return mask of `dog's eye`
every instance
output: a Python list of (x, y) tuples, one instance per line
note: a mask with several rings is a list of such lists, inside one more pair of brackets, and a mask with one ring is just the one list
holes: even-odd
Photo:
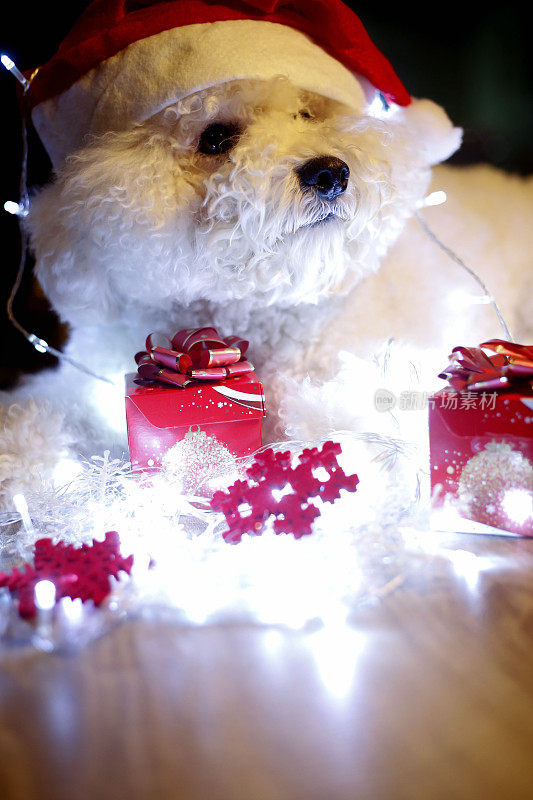
[(227, 152), (235, 145), (238, 138), (239, 132), (236, 126), (220, 123), (213, 123), (206, 128), (201, 135), (198, 146), (199, 152), (209, 155), (218, 155)]
[(309, 112), (305, 110), (300, 110), (299, 112), (299, 116), (302, 118), (307, 119), (311, 119), (313, 118), (310, 112)]

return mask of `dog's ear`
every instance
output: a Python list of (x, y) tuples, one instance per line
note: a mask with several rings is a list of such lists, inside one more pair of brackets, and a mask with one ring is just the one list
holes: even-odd
[(29, 216), (25, 219), (25, 226), (30, 238), (31, 248), (35, 257), (35, 274), (53, 308), (63, 321), (74, 325), (100, 324), (110, 320), (116, 312), (115, 303), (104, 263), (95, 259), (93, 249), (89, 247), (89, 240), (81, 224), (76, 225), (76, 211), (80, 207), (63, 191), (57, 181), (46, 186), (32, 197)]

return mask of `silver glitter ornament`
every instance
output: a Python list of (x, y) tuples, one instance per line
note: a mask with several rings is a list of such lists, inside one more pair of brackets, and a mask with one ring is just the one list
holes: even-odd
[(533, 464), (520, 451), (514, 450), (507, 441), (493, 441), (486, 445), (484, 450), (472, 457), (464, 466), (458, 484), (458, 492), (462, 512), (468, 517), (484, 524), (523, 534), (533, 534)]
[[(238, 469), (236, 459), (225, 446), (213, 437), (209, 436), (198, 427), (194, 431), (192, 426), (183, 439), (178, 442), (162, 457), (162, 469), (171, 481), (181, 483), (181, 493), (205, 496), (210, 496), (216, 488), (225, 487), (234, 481), (238, 475)], [(222, 484), (215, 486), (214, 482)]]

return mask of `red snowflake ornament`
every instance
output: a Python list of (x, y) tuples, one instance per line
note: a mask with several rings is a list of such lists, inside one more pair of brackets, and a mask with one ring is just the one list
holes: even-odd
[(40, 539), (35, 543), (33, 567), (27, 564), (23, 570), (15, 569), (9, 574), (0, 573), (0, 587), (7, 587), (11, 594), (17, 594), (19, 615), (25, 618), (32, 618), (36, 615), (35, 596), (35, 585), (42, 580), (49, 580), (54, 583), (56, 590), (56, 602), (64, 597), (79, 598), (83, 601), (92, 600), (97, 607), (111, 593), (110, 576), (117, 578), (120, 571), (130, 574), (133, 563), (133, 555), (123, 559), (119, 551), (120, 541), (117, 532), (107, 532), (103, 542), (93, 540), (92, 546), (85, 544), (78, 548), (63, 543), (53, 544), (50, 539)]
[[(274, 516), (273, 529), (276, 534), (284, 533), (291, 534), (296, 538), (311, 534), (313, 521), (321, 514), (319, 509), (311, 500), (317, 496), (324, 502), (334, 502), (343, 490), (355, 492), (359, 480), (356, 474), (347, 476), (338, 464), (337, 457), (341, 451), (341, 445), (328, 440), (319, 451), (318, 447), (304, 449), (298, 458), (299, 463), (292, 467), (292, 455), (289, 451), (276, 453), (270, 448), (256, 455), (254, 462), (246, 471), (248, 481), (238, 480), (226, 491), (218, 491), (212, 496), (211, 507), (225, 515), (229, 529), (222, 534), (226, 542), (239, 542), (246, 531), (260, 536), (268, 519)], [(329, 479), (322, 480), (315, 472), (326, 470)]]

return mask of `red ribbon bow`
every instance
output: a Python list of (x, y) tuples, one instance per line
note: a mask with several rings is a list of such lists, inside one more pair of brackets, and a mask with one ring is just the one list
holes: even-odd
[(236, 336), (230, 336), (222, 339), (213, 327), (180, 330), (170, 339), (163, 333), (150, 333), (146, 340), (146, 350), (135, 354), (139, 377), (146, 382), (158, 381), (178, 387), (183, 388), (194, 382), (220, 380), (253, 372), (255, 367), (243, 358), (249, 346), (248, 341)]
[[(450, 385), (458, 391), (498, 391), (521, 390), (525, 388), (533, 388), (533, 346), (522, 345), (498, 339), (483, 342), (478, 348), (469, 348), (461, 346), (454, 348), (450, 357), (450, 364), (438, 377), (447, 379)], [(481, 348), (485, 348), (494, 351), (495, 355), (488, 356)]]

